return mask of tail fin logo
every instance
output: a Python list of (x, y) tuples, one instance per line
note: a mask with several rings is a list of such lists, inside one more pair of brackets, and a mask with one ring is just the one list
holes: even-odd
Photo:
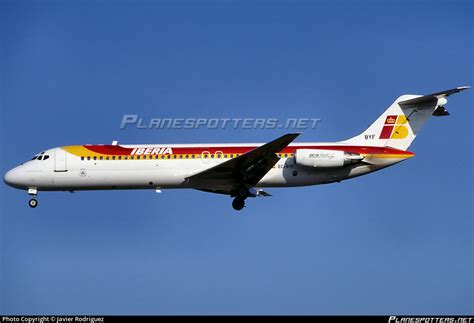
[(379, 139), (405, 139), (408, 135), (408, 130), (406, 126), (403, 125), (407, 123), (407, 119), (405, 115), (390, 115), (386, 117), (384, 125), (380, 134)]

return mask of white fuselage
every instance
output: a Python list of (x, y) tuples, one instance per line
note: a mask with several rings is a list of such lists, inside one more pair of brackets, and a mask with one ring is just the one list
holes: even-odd
[[(65, 191), (88, 190), (125, 189), (195, 188), (202, 188), (202, 186), (188, 185), (186, 178), (210, 168), (262, 145), (257, 143), (244, 144), (148, 145), (123, 145), (119, 146), (103, 145), (68, 146), (49, 149), (38, 155), (33, 159), (9, 171), (4, 178), (6, 184), (22, 189), (34, 189), (40, 191)], [(414, 154), (385, 147), (372, 147), (348, 146), (342, 143), (292, 143), (277, 155), (281, 158), (267, 174), (257, 183), (256, 187), (284, 187), (312, 185), (335, 182), (369, 173), (394, 164), (412, 156)], [(294, 154), (296, 150), (305, 148), (316, 149), (332, 149), (356, 152), (364, 156), (364, 163), (335, 168), (323, 168), (302, 166), (295, 163)]]

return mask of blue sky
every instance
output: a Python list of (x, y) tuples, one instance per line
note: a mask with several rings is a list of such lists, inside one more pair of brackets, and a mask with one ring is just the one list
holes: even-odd
[[(29, 209), (27, 193), (0, 184), (0, 313), (195, 314), (466, 314), (474, 312), (473, 285), (472, 90), (451, 97), (447, 106), (452, 116), (431, 119), (410, 148), (417, 156), (390, 169), (338, 184), (292, 189), (272, 189), (273, 197), (248, 201), (248, 207), (238, 215), (231, 209), (230, 198), (189, 190), (166, 190), (160, 196), (151, 191), (40, 193), (38, 209)], [(119, 130), (122, 114), (136, 113), (148, 117), (315, 117), (323, 119), (316, 130), (306, 130), (298, 141), (336, 141), (361, 132), (400, 94), (424, 94), (472, 83), (473, 4), (468, 1), (347, 2), (343, 1), (214, 1), (132, 1), (1, 1), (0, 6), (0, 121), (2, 174), (46, 148), (70, 144), (99, 143), (172, 143), (269, 141), (282, 134), (282, 130)]]

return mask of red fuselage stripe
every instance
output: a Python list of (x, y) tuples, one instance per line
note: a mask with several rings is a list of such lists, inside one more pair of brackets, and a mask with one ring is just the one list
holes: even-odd
[[(299, 146), (288, 146), (279, 153), (293, 153), (298, 149), (319, 149), (343, 151), (361, 154), (390, 154), (413, 155), (413, 153), (406, 151), (385, 147), (355, 146), (341, 146), (337, 145), (331, 146), (321, 145), (303, 145)], [(201, 154), (204, 152), (208, 152), (211, 154), (219, 153), (228, 154), (242, 154), (258, 147), (259, 146), (251, 146), (241, 147), (237, 146), (231, 147), (228, 146), (224, 147), (204, 147), (171, 147), (173, 154)], [(96, 153), (107, 155), (131, 155), (134, 148), (128, 148), (120, 146), (108, 145), (85, 145), (84, 148)], [(163, 148), (168, 146), (159, 146)], [(150, 146), (152, 149), (154, 146)]]

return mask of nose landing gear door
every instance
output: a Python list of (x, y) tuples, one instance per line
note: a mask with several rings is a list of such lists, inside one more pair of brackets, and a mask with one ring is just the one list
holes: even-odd
[(66, 151), (62, 150), (64, 149), (58, 148), (60, 149), (55, 150), (55, 156), (54, 171), (57, 172), (67, 172), (67, 156)]

